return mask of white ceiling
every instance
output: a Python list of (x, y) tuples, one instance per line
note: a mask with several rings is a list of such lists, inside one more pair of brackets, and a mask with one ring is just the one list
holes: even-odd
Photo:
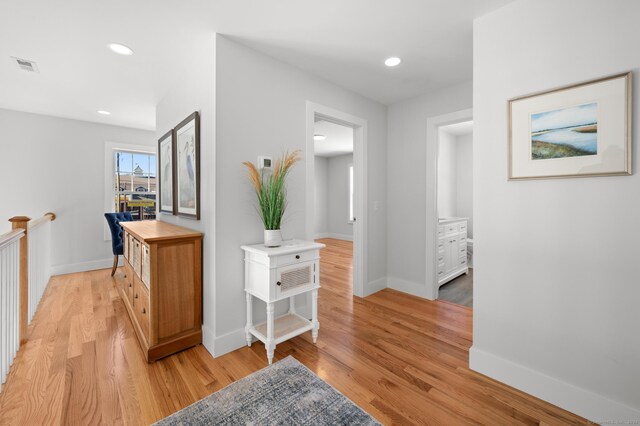
[[(3, 0), (0, 6), (0, 107), (5, 108), (148, 129), (155, 128), (155, 106), (170, 85), (177, 80), (182, 64), (198, 53), (197, 41), (217, 32), (370, 98), (387, 104), (472, 78), (472, 19), (507, 4), (512, 0), (406, 0), (384, 1), (358, 0), (326, 0), (321, 2), (306, 0), (191, 0), (187, 1), (167, 0), (104, 1), (88, 0)], [(10, 56), (34, 60), (40, 68), (40, 74), (29, 74), (18, 69)], [(110, 42), (124, 43), (136, 51), (132, 57), (117, 56), (105, 47)], [(393, 55), (403, 58), (401, 66), (394, 68), (383, 67), (384, 59)], [(112, 116), (96, 116), (97, 109), (111, 110)]]
[(314, 152), (315, 156), (326, 157), (331, 157), (348, 154), (353, 152), (353, 129), (345, 126), (321, 120), (315, 123), (314, 134), (320, 134), (326, 136), (326, 139), (319, 141), (314, 141)]
[(462, 136), (474, 133), (473, 132), (473, 121), (468, 121), (449, 125), (440, 127), (443, 132), (456, 136)]

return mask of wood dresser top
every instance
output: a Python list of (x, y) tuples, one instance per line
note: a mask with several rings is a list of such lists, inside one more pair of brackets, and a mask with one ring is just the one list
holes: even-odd
[(133, 235), (141, 241), (152, 242), (168, 240), (202, 238), (203, 234), (197, 231), (160, 221), (156, 220), (146, 220), (142, 221), (120, 222), (124, 229)]

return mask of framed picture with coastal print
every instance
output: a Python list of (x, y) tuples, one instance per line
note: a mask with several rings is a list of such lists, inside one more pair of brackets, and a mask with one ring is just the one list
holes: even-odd
[(630, 72), (509, 100), (509, 180), (600, 176), (631, 175), (631, 142), (632, 76)]
[(200, 164), (199, 160), (200, 142), (200, 126), (199, 113), (196, 111), (175, 127), (176, 149), (176, 194), (177, 214), (183, 216), (199, 220), (200, 218)]
[(158, 199), (159, 211), (162, 213), (175, 214), (175, 190), (174, 186), (175, 166), (175, 154), (174, 131), (172, 129), (160, 138), (158, 142), (158, 180), (159, 184), (158, 193)]

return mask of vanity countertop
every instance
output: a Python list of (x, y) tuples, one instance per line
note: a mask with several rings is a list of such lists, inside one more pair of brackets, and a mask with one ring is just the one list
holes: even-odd
[(439, 218), (438, 221), (439, 224), (443, 224), (455, 222), (464, 220), (468, 220), (468, 218), (464, 217), (448, 217), (444, 218)]

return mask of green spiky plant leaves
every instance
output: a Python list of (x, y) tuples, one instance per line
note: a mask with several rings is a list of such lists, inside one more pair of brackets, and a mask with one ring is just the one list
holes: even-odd
[(287, 206), (286, 187), (286, 179), (291, 169), (297, 162), (301, 160), (301, 153), (299, 149), (291, 153), (286, 153), (280, 158), (276, 160), (272, 173), (268, 173), (261, 169), (259, 171), (255, 164), (248, 162), (242, 162), (247, 167), (249, 180), (254, 187), (258, 202), (256, 208), (266, 230), (279, 230)]

